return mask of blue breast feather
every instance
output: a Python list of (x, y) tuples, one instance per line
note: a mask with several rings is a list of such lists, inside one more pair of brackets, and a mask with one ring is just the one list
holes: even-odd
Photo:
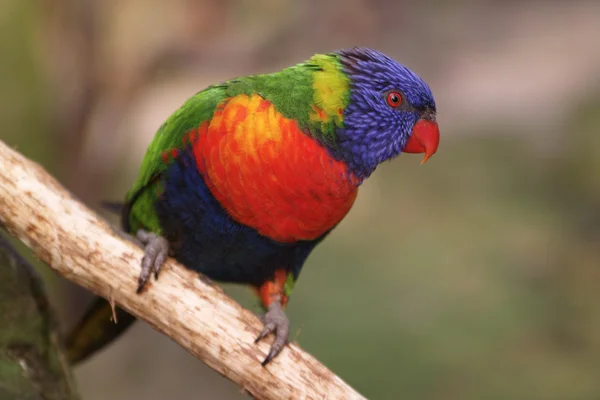
[(206, 184), (202, 175), (198, 172), (191, 147), (187, 146), (168, 168), (163, 177), (163, 191), (155, 205), (158, 216), (165, 235), (170, 241), (176, 259), (189, 268), (200, 272), (217, 281), (243, 283), (259, 286), (267, 280), (272, 279), (275, 270), (282, 268), (292, 272), (296, 279), (310, 252), (327, 234), (313, 241), (302, 241), (294, 243), (280, 243), (261, 235), (252, 228), (237, 222), (230, 217), (211, 193)]

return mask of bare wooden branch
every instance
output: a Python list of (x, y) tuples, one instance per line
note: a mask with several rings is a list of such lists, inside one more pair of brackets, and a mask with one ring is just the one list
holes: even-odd
[(364, 398), (311, 356), (293, 344), (284, 349), (281, 355), (265, 368), (260, 365), (269, 348), (269, 341), (255, 345), (254, 340), (262, 326), (257, 318), (223, 293), (217, 286), (198, 279), (198, 275), (171, 260), (166, 263), (157, 282), (152, 282), (144, 293), (136, 295), (136, 284), (142, 252), (139, 247), (74, 198), (52, 177), (38, 165), (28, 160), (0, 141), (0, 220), (9, 232), (27, 244), (41, 260), (47, 263), (59, 274), (103, 297), (109, 299), (170, 337), (214, 369), (238, 384), (256, 398), (277, 400), (286, 399), (360, 399)]

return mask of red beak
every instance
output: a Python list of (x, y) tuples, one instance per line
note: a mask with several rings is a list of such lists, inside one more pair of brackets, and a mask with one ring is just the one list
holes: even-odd
[(439, 128), (436, 121), (425, 119), (420, 119), (413, 127), (412, 133), (403, 150), (403, 152), (410, 153), (425, 153), (425, 157), (420, 164), (424, 164), (432, 155), (436, 153), (439, 143)]

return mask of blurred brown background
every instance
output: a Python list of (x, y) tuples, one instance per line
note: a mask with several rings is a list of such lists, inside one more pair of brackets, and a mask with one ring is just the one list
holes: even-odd
[[(3, 0), (0, 5), (0, 138), (46, 167), (79, 197), (96, 209), (100, 199), (120, 199), (133, 181), (144, 150), (158, 126), (185, 99), (211, 83), (242, 75), (274, 71), (319, 53), (359, 44), (379, 49), (413, 69), (429, 82), (437, 101), (442, 140), (438, 154), (422, 168), (416, 156), (404, 156), (381, 167), (365, 185), (351, 214), (308, 260), (288, 308), (297, 342), (366, 396), (375, 399), (600, 399), (600, 156), (600, 1), (450, 1), (323, 0), (173, 0), (165, 3), (136, 0)], [(166, 338), (140, 322), (116, 344), (75, 370), (83, 399), (244, 399), (235, 387)], [(42, 268), (66, 330), (85, 308), (90, 295)], [(227, 286), (227, 290), (246, 305), (254, 304), (247, 289)]]

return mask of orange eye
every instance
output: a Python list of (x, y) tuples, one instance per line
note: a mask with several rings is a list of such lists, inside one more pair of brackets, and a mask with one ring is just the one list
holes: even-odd
[(396, 92), (390, 92), (387, 96), (387, 102), (389, 106), (394, 108), (399, 106), (402, 102), (402, 98), (400, 93)]

